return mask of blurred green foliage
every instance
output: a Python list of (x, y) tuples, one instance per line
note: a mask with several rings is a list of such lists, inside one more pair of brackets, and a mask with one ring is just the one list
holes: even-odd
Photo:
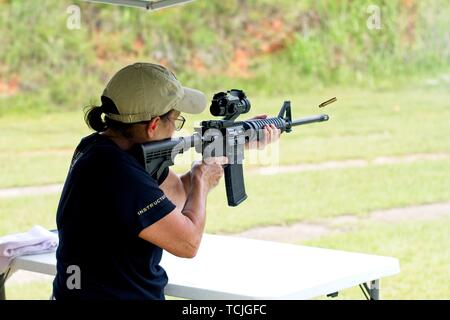
[[(116, 70), (137, 60), (161, 63), (174, 70), (183, 83), (200, 88), (209, 94), (232, 86), (253, 89), (270, 95), (314, 88), (333, 84), (358, 86), (383, 87), (411, 81), (416, 78), (445, 72), (450, 66), (450, 5), (447, 0), (361, 0), (357, 1), (343, 0), (284, 0), (280, 1), (258, 0), (199, 0), (187, 5), (151, 13), (138, 9), (76, 1), (38, 1), (0, 0), (0, 84), (0, 115), (11, 111), (77, 109), (89, 103), (96, 103), (106, 82)], [(79, 29), (69, 29), (66, 24), (73, 14), (68, 9), (73, 3), (80, 7), (81, 23)], [(370, 9), (371, 4), (380, 8), (381, 29), (368, 29), (367, 24), (373, 13)]]

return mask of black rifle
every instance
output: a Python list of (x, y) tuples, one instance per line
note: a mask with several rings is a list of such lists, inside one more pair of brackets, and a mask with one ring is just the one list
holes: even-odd
[[(244, 158), (244, 148), (246, 142), (260, 139), (264, 126), (272, 124), (283, 132), (291, 132), (292, 127), (317, 122), (326, 121), (330, 118), (326, 114), (310, 116), (292, 121), (291, 106), (289, 101), (285, 101), (277, 117), (262, 119), (255, 119), (243, 121), (234, 121), (238, 116), (249, 111), (251, 106), (250, 102), (241, 90), (234, 89), (229, 91), (215, 94), (211, 103), (210, 111), (213, 116), (223, 116), (223, 120), (214, 120), (202, 121), (200, 127), (195, 129), (196, 133), (192, 136), (173, 138), (143, 144), (138, 146), (137, 159), (145, 165), (146, 171), (158, 179), (167, 167), (174, 165), (175, 156), (195, 147), (196, 152), (202, 153), (203, 158), (223, 156), (228, 157), (228, 164), (224, 165), (224, 173), (227, 197), (229, 206), (237, 206), (247, 198), (244, 184), (242, 162)], [(337, 100), (334, 98), (321, 104), (322, 107)]]

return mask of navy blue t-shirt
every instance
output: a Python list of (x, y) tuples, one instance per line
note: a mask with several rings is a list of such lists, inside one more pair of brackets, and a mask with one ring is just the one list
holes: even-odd
[[(140, 163), (129, 153), (121, 149), (111, 139), (96, 133), (82, 139), (75, 152), (62, 193), (57, 212), (57, 223), (59, 238), (59, 244), (56, 255), (57, 259), (57, 274), (53, 283), (54, 298), (59, 299), (164, 299), (164, 288), (168, 280), (165, 270), (159, 265), (162, 254), (162, 249), (138, 237), (141, 231), (159, 220), (175, 209), (175, 205), (165, 196), (159, 185), (167, 177), (168, 169), (159, 181), (151, 177)], [(77, 270), (79, 270), (80, 290), (76, 286)]]

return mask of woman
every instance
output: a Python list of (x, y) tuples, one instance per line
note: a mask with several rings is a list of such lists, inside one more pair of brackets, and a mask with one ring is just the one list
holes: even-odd
[[(183, 87), (171, 72), (162, 66), (148, 63), (136, 63), (120, 70), (108, 83), (101, 98), (102, 106), (90, 107), (85, 117), (88, 126), (97, 132), (82, 139), (75, 151), (59, 204), (57, 214), (57, 224), (60, 241), (57, 251), (57, 273), (53, 285), (54, 299), (164, 299), (164, 289), (168, 278), (163, 268), (159, 265), (163, 249), (177, 256), (189, 258), (194, 257), (199, 247), (204, 229), (206, 199), (209, 191), (217, 185), (223, 174), (222, 165), (226, 163), (226, 158), (215, 158), (211, 161), (196, 163), (188, 173), (179, 176), (168, 169), (158, 180), (148, 174), (145, 169), (129, 152), (134, 145), (169, 138), (185, 124), (180, 112), (199, 113), (205, 109), (206, 99), (200, 91)], [(275, 128), (266, 128), (266, 144), (280, 133)]]

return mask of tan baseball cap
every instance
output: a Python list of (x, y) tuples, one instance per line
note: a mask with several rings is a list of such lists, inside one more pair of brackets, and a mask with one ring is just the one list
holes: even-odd
[(105, 113), (110, 119), (126, 123), (132, 123), (149, 120), (154, 117), (162, 115), (173, 109), (183, 112), (194, 114), (200, 113), (206, 108), (206, 97), (201, 91), (182, 86), (173, 73), (164, 67), (159, 65), (148, 63), (135, 63), (125, 67), (117, 72), (109, 82), (103, 92), (103, 96), (107, 97), (113, 101), (119, 113)]

